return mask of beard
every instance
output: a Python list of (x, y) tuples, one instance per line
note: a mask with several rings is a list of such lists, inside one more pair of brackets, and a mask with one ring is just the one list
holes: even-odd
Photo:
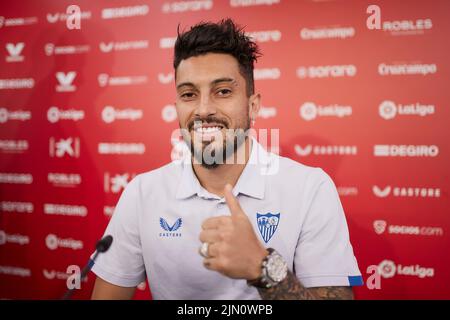
[[(244, 143), (250, 128), (250, 117), (240, 120), (235, 129), (229, 129), (228, 122), (224, 120), (214, 117), (207, 117), (202, 119), (197, 118), (189, 122), (187, 127), (189, 131), (183, 130), (183, 138), (185, 142), (190, 150), (196, 164), (200, 164), (207, 169), (213, 169), (224, 163), (235, 163), (234, 159), (237, 151), (242, 145)], [(213, 123), (221, 125), (222, 129), (208, 141), (199, 141), (195, 139), (195, 135), (200, 135), (194, 131), (194, 138), (192, 138), (191, 132), (193, 131), (194, 125), (198, 123), (203, 124)]]

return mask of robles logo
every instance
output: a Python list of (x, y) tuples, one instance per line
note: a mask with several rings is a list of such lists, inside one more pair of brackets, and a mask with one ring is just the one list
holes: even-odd
[(377, 5), (369, 5), (367, 8), (366, 13), (370, 14), (366, 21), (366, 25), (369, 30), (381, 30), (389, 32), (394, 36), (399, 35), (408, 35), (423, 34), (427, 30), (431, 29), (433, 25), (432, 21), (433, 20), (429, 18), (412, 20), (403, 20), (381, 21), (381, 8)]
[(0, 140), (0, 151), (4, 153), (23, 153), (27, 151), (29, 147), (29, 145), (28, 140)]

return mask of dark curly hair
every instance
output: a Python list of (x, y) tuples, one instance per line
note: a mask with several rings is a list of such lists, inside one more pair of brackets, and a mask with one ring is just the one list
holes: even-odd
[(202, 22), (191, 27), (190, 30), (180, 33), (180, 25), (177, 30), (178, 35), (175, 43), (173, 64), (175, 71), (182, 60), (209, 53), (223, 53), (232, 55), (238, 62), (240, 74), (245, 78), (247, 87), (246, 91), (248, 96), (254, 94), (254, 80), (253, 75), (254, 63), (261, 54), (256, 43), (246, 36), (242, 28), (237, 25), (230, 19), (224, 19), (217, 23), (207, 22)]

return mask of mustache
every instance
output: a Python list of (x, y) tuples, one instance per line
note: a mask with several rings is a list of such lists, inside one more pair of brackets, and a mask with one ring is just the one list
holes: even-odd
[(206, 123), (207, 124), (211, 123), (218, 124), (222, 125), (224, 128), (228, 128), (228, 123), (226, 120), (222, 119), (213, 116), (209, 116), (207, 117), (199, 118), (195, 118), (189, 121), (187, 125), (188, 130), (191, 131), (193, 128), (196, 122), (201, 122), (202, 124)]

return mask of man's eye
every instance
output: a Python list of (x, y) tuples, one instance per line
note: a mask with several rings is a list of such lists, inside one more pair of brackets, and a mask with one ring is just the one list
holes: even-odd
[(217, 91), (218, 95), (223, 96), (228, 95), (232, 92), (231, 91), (230, 89), (221, 89)]
[(188, 99), (193, 98), (195, 94), (191, 92), (189, 92), (181, 94), (181, 98), (185, 98)]

